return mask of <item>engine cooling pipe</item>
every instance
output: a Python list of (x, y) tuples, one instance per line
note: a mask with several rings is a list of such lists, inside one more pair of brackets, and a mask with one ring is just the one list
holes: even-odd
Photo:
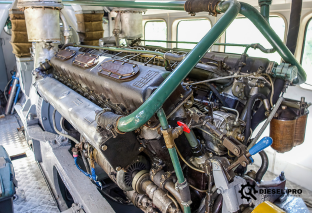
[(136, 111), (129, 115), (118, 120), (118, 127), (119, 131), (123, 132), (127, 132), (132, 131), (138, 128), (143, 125), (158, 111), (165, 101), (201, 59), (207, 51), (226, 29), (230, 24), (236, 17), (239, 11), (240, 4), (235, 0), (225, 2), (220, 2), (218, 6), (220, 11), (226, 11), (225, 13), (207, 34), (203, 38), (196, 46), (185, 58), (177, 67), (164, 81), (158, 88)]
[(178, 181), (177, 187), (179, 188), (179, 193), (181, 197), (182, 204), (184, 208), (184, 213), (189, 213), (191, 212), (190, 207), (191, 202), (191, 198), (189, 186), (183, 174), (183, 173), (179, 160), (176, 149), (174, 145), (174, 140), (170, 131), (170, 128), (163, 109), (161, 108), (157, 113), (158, 118), (159, 118), (162, 129), (163, 136), (166, 144), (167, 150), (168, 148), (169, 153)]
[(207, 51), (236, 17), (240, 8), (240, 12), (252, 21), (273, 47), (281, 55), (285, 62), (296, 65), (298, 69), (298, 78), (296, 83), (302, 83), (306, 81), (306, 74), (304, 70), (281, 40), (268, 23), (256, 9), (248, 4), (244, 3), (239, 3), (235, 0), (231, 0), (233, 1), (221, 2), (217, 5), (216, 10), (218, 12), (226, 12), (213, 27), (196, 46), (158, 88), (136, 111), (129, 115), (120, 119), (118, 122), (118, 129), (122, 132), (127, 132), (135, 130), (146, 123), (162, 105), (165, 101), (181, 82), (186, 77)]
[(287, 37), (287, 41), (286, 45), (292, 53), (293, 54), (295, 53), (297, 42), (299, 32), (301, 15), (302, 7), (302, 0), (292, 0), (291, 9), (290, 20), (288, 33)]

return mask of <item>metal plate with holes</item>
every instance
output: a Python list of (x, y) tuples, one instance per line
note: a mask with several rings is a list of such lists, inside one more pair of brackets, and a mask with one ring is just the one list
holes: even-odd
[(99, 70), (98, 74), (105, 77), (109, 77), (118, 80), (126, 80), (130, 79), (136, 75), (139, 71), (139, 67), (135, 64), (127, 62), (116, 60), (110, 60), (112, 61), (107, 61), (103, 63), (99, 66)]
[(88, 68), (93, 66), (97, 64), (98, 62), (98, 56), (96, 55), (85, 53), (81, 54), (78, 54), (74, 59), (73, 64), (80, 67), (84, 68)]
[(76, 53), (76, 51), (68, 49), (63, 49), (65, 50), (61, 50), (57, 53), (56, 53), (55, 57), (61, 60), (67, 60), (73, 57)]
[(17, 154), (26, 153), (27, 157), (20, 158), (12, 161), (15, 173), (19, 188), (17, 190), (17, 199), (13, 203), (15, 213), (55, 213), (59, 211), (55, 202), (45, 182), (44, 178), (41, 173), (35, 161), (33, 152), (29, 149), (23, 134), (16, 129), (20, 127), (15, 116), (9, 115), (4, 118), (0, 119), (0, 144), (4, 146), (10, 156), (19, 155)]

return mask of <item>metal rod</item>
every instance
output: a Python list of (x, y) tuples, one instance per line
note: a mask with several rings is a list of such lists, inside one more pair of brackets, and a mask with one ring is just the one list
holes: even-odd
[(19, 82), (19, 75), (20, 74), (16, 73), (16, 77), (13, 77), (14, 80), (13, 81), (12, 87), (9, 98), (8, 99), (5, 111), (5, 115), (6, 115), (10, 114), (11, 110), (15, 97), (16, 92), (17, 90), (17, 86)]
[(248, 147), (248, 149), (246, 150), (248, 150), (255, 145), (258, 140), (266, 128), (273, 118), (279, 108), (279, 107), (283, 101), (285, 99), (282, 97), (280, 97), (277, 102), (275, 106), (271, 112), (269, 116), (257, 134)]
[(236, 117), (235, 121), (238, 122), (239, 116), (239, 112), (237, 110), (230, 108), (222, 106), (221, 108), (226, 110), (231, 111), (236, 113)]

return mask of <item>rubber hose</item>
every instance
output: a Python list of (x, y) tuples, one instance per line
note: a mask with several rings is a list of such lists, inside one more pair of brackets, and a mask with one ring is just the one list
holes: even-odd
[(213, 206), (212, 213), (219, 213), (221, 211), (223, 202), (223, 197), (220, 193), (215, 201)]
[[(254, 115), (252, 119), (251, 125), (251, 129), (254, 130), (258, 125), (260, 123), (266, 119), (265, 113), (265, 109), (263, 105), (257, 110), (257, 111)], [(277, 104), (276, 103), (281, 93), (284, 88), (285, 82), (283, 79), (276, 79), (274, 83), (274, 91), (273, 100), (273, 104)], [(270, 93), (268, 97), (272, 96), (271, 95), (271, 93)]]
[(289, 27), (287, 38), (287, 43), (286, 45), (290, 51), (294, 54), (296, 49), (297, 41), (299, 32), (301, 15), (302, 7), (302, 0), (292, 0)]
[(251, 129), (251, 120), (254, 103), (257, 99), (261, 99), (263, 100), (268, 98), (264, 95), (260, 93), (259, 93), (254, 95), (248, 100), (247, 107), (246, 123), (245, 136), (245, 142), (247, 142), (250, 136), (251, 132), (250, 127)]
[(263, 150), (259, 152), (259, 154), (261, 158), (262, 162), (261, 166), (256, 174), (255, 182), (256, 180), (256, 182), (260, 182), (265, 174), (268, 168), (269, 160), (268, 162), (268, 157), (265, 151), (264, 152)]
[(209, 88), (217, 97), (219, 99), (223, 106), (228, 107), (228, 105), (220, 94), (218, 90), (211, 84), (210, 83), (206, 83), (206, 84)]

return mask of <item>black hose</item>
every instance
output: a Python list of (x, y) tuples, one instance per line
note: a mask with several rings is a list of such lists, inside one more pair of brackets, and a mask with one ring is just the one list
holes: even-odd
[(260, 182), (265, 174), (268, 168), (269, 160), (268, 162), (268, 157), (265, 151), (263, 151), (263, 150), (259, 152), (259, 154), (261, 158), (262, 162), (261, 166), (256, 174), (255, 180), (256, 182)]
[(215, 201), (213, 206), (212, 213), (219, 213), (221, 211), (223, 202), (223, 197), (220, 193)]
[(294, 54), (296, 49), (297, 41), (299, 32), (301, 15), (302, 7), (302, 0), (292, 0), (289, 27), (287, 38), (287, 43), (286, 45), (290, 51)]
[(264, 95), (260, 93), (254, 95), (250, 98), (249, 99), (247, 105), (247, 110), (246, 121), (245, 138), (245, 142), (247, 142), (250, 136), (251, 132), (250, 127), (251, 129), (251, 119), (253, 110), (254, 102), (258, 99), (259, 99), (263, 100), (268, 98)]
[(209, 87), (209, 88), (217, 97), (219, 99), (223, 106), (228, 107), (228, 105), (218, 91), (212, 84), (208, 83), (205, 84)]
[[(257, 110), (257, 111), (254, 115), (252, 119), (251, 125), (251, 129), (254, 130), (258, 125), (260, 123), (266, 119), (265, 113), (265, 109), (263, 105)], [(281, 93), (284, 88), (285, 82), (283, 79), (276, 79), (274, 83), (274, 91), (273, 100), (273, 104), (277, 104), (276, 103)], [(268, 97), (272, 96), (271, 95), (271, 93), (270, 93)]]

